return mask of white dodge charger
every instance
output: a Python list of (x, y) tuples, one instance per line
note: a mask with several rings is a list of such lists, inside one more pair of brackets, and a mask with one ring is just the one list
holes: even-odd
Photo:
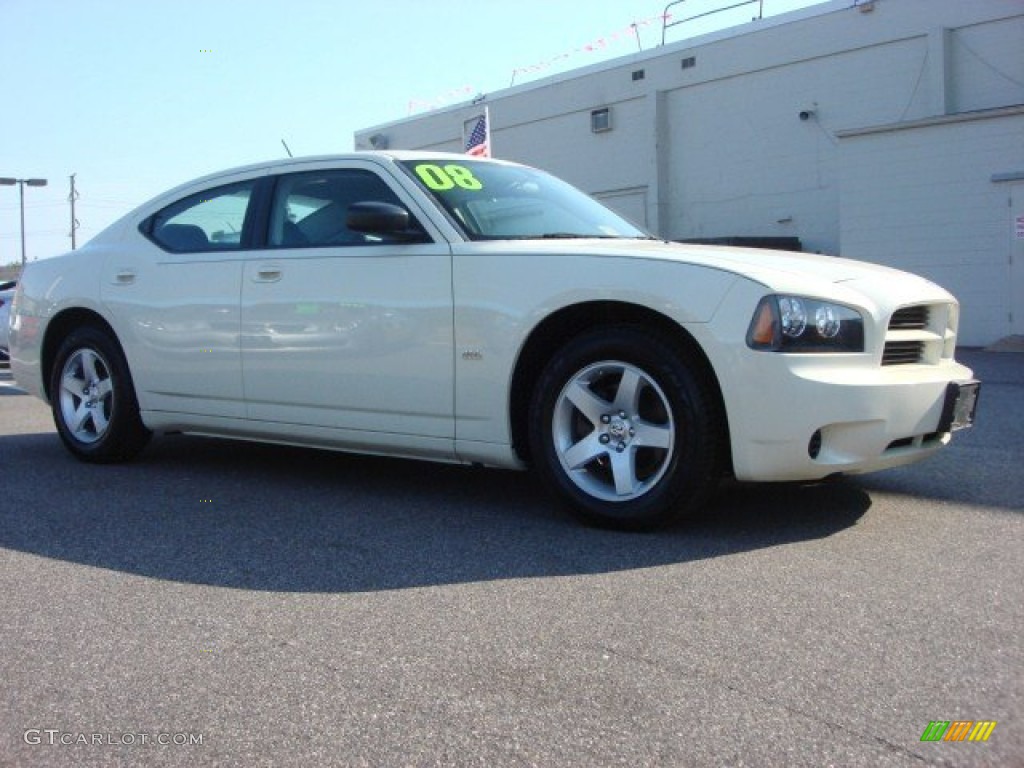
[(841, 258), (668, 243), (654, 239), (574, 188), (538, 170), (505, 162), (434, 153), (385, 152), (284, 160), (225, 171), (176, 188), (131, 212), (76, 252), (29, 264), (18, 286), (11, 323), (12, 370), (19, 385), (50, 403), (61, 440), (76, 457), (91, 462), (126, 461), (142, 450), (153, 432), (184, 432), (512, 468), (532, 467), (586, 522), (622, 528), (651, 528), (701, 506), (723, 474), (745, 481), (809, 480), (892, 467), (927, 457), (973, 420), (979, 385), (954, 357), (959, 307), (949, 292), (915, 275)]

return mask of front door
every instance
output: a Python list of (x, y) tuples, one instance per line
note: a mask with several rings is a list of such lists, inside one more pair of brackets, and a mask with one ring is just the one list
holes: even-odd
[(242, 349), (244, 388), (249, 418), (281, 425), (303, 425), (305, 439), (337, 442), (354, 448), (400, 450), (422, 438), (454, 440), (453, 326), (450, 248), (442, 242), (403, 243), (347, 230), (345, 222), (346, 207), (355, 202), (375, 201), (401, 204), (402, 200), (375, 171), (355, 163), (350, 167), (280, 176), (270, 210), (266, 249), (251, 254), (244, 267), (242, 286)]

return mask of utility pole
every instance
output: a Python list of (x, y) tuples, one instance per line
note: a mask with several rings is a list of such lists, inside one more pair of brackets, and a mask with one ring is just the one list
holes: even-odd
[(70, 228), (71, 250), (75, 250), (76, 246), (76, 231), (80, 225), (75, 216), (75, 202), (80, 197), (75, 187), (75, 178), (76, 174), (71, 174), (70, 179), (70, 193), (68, 199), (70, 203)]

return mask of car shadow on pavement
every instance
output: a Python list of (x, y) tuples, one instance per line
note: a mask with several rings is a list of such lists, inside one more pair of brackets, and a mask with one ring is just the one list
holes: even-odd
[(680, 563), (829, 536), (856, 524), (871, 505), (867, 493), (851, 483), (835, 482), (806, 486), (725, 486), (707, 510), (687, 522), (655, 534), (627, 534), (583, 528), (545, 494), (530, 474), (182, 436), (159, 439), (133, 464), (100, 466), (81, 464), (66, 454), (54, 433), (0, 437), (0, 461), (25, 481), (10, 485), (0, 516), (0, 547), (41, 556), (160, 579), (253, 590), (309, 592), (357, 592), (493, 580), (603, 573)]

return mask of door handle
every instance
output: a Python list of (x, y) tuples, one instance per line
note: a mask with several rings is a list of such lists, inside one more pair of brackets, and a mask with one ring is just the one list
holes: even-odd
[(282, 279), (282, 273), (279, 268), (269, 267), (258, 268), (253, 280), (256, 282), (276, 282)]
[(115, 276), (114, 283), (117, 285), (130, 285), (134, 283), (136, 278), (136, 273), (132, 270), (123, 268), (118, 270)]

